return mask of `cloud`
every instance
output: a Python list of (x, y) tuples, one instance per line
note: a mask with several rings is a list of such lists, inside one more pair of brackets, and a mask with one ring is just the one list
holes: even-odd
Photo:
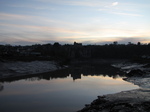
[(92, 7), (99, 6), (103, 6), (107, 4), (108, 2), (96, 0), (91, 0), (93, 1), (89, 0), (81, 0), (83, 1), (79, 0), (62, 0), (64, 1), (60, 0), (37, 0), (35, 1), (43, 2), (47, 2), (57, 4), (69, 5), (82, 6), (87, 6)]
[[(141, 12), (140, 14), (140, 10), (139, 12), (137, 8), (136, 9), (137, 5), (134, 6), (133, 4), (121, 3), (119, 6), (119, 2), (114, 2), (110, 5), (107, 5), (104, 7), (99, 8), (98, 11), (102, 11), (108, 13), (118, 15), (129, 16), (138, 17), (142, 17), (143, 16)], [(118, 7), (113, 7), (116, 6)]]
[(112, 12), (110, 13), (120, 15), (129, 16), (142, 17), (144, 15), (131, 13), (119, 12)]
[(54, 8), (46, 6), (39, 5), (29, 4), (23, 4), (15, 5), (17, 4), (13, 4), (9, 5), (10, 7), (21, 8), (25, 8), (39, 10), (56, 10)]
[(117, 6), (119, 3), (118, 2), (114, 2), (113, 1), (112, 6)]
[[(103, 7), (101, 7), (97, 10), (99, 11), (103, 12), (102, 11), (106, 13), (118, 15), (127, 16), (138, 17), (142, 17), (143, 16), (141, 12), (140, 14), (140, 10), (139, 12), (138, 9), (135, 7), (137, 6), (135, 6), (132, 4), (133, 5), (125, 3), (120, 3), (120, 4), (119, 6), (119, 2), (113, 2), (110, 6), (110, 4)], [(116, 6), (118, 7), (113, 7)]]
[[(0, 23), (1, 28), (0, 29), (2, 32), (0, 34), (0, 42), (14, 43), (19, 42), (17, 43), (22, 42), (19, 44), (28, 43), (42, 43), (46, 41), (71, 41), (70, 39), (74, 39), (74, 40), (78, 38), (82, 40), (81, 38), (82, 36), (80, 35), (85, 35), (86, 33), (77, 29), (71, 29), (55, 27), (42, 26), (26, 25), (12, 24), (4, 23)], [(64, 43), (66, 42), (62, 42)]]
[(15, 18), (20, 19), (27, 19), (29, 17), (34, 17), (32, 16), (28, 16), (22, 15), (12, 14), (4, 13), (0, 13), (0, 18), (1, 16), (0, 20), (4, 20), (17, 19)]
[[(84, 33), (78, 30), (73, 29), (75, 30), (71, 29), (64, 28), (54, 27), (45, 26), (31, 25), (24, 25), (14, 24), (0, 23), (1, 26), (4, 26), (10, 28), (8, 27), (13, 27), (14, 29), (18, 28), (17, 29), (28, 31), (32, 31), (35, 32), (33, 31), (41, 32), (56, 33), (56, 34), (59, 33), (66, 33), (75, 34), (73, 33), (78, 34), (84, 34)], [(13, 31), (12, 28), (11, 30)]]
[(37, 25), (42, 26), (40, 25), (45, 26), (54, 26), (52, 27), (60, 26), (65, 27), (63, 26), (69, 27), (70, 25), (74, 26), (75, 25), (76, 27), (76, 24), (65, 21), (61, 21), (58, 17), (58, 19), (52, 19), (48, 17), (37, 16), (25, 15), (15, 14), (5, 13), (1, 13), (0, 11), (0, 22), (2, 19), (3, 23), (8, 23), (6, 24), (11, 23), (18, 25), (20, 24), (23, 25)]
[[(125, 39), (130, 37), (134, 37), (136, 38), (135, 41), (140, 39), (142, 37), (144, 37), (148, 36), (150, 34), (144, 30), (142, 31), (139, 29), (129, 30), (131, 29), (110, 28), (112, 27), (107, 28), (91, 26), (92, 25), (86, 26), (78, 27), (71, 29), (71, 27), (67, 28), (55, 27), (47, 26), (29, 25), (10, 24), (6, 23), (0, 23), (0, 26), (2, 26), (2, 28), (0, 27), (1, 32), (0, 35), (1, 38), (0, 41), (13, 43), (17, 42), (21, 42), (23, 45), (23, 41), (27, 42), (36, 43), (41, 43), (51, 41), (56, 41), (65, 43), (66, 42), (72, 43), (73, 41), (86, 42), (96, 43), (98, 41), (105, 42), (109, 43), (117, 40), (121, 42), (131, 41), (132, 43), (133, 39), (129, 39), (125, 41)], [(143, 38), (142, 38), (142, 41), (149, 41), (148, 40), (143, 40)], [(123, 36), (127, 38), (125, 38), (121, 37)], [(146, 34), (148, 35), (143, 35)]]
[(119, 39), (118, 42), (121, 43), (128, 43), (129, 42), (137, 44), (135, 43), (139, 42), (143, 42), (144, 43), (149, 41), (150, 42), (148, 38), (144, 37), (135, 37), (123, 38), (123, 37)]
[[(93, 42), (94, 41), (88, 41), (88, 44), (100, 44), (101, 45), (114, 43), (112, 42), (117, 41), (119, 45), (120, 44), (128, 44), (130, 42), (136, 44), (139, 42), (144, 43), (150, 43), (149, 38), (143, 37), (144, 38), (138, 37), (127, 37), (129, 38), (125, 37), (122, 37), (118, 38), (107, 38), (107, 40), (101, 40)], [(86, 41), (83, 41), (84, 44), (86, 44)]]

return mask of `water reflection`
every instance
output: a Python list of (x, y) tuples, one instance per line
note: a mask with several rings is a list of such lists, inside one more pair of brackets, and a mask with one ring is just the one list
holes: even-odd
[(17, 80), (24, 79), (32, 81), (44, 79), (46, 80), (50, 80), (60, 78), (65, 78), (69, 76), (70, 74), (73, 80), (74, 81), (78, 79), (81, 79), (81, 75), (86, 76), (90, 75), (91, 76), (101, 76), (99, 75), (107, 76), (111, 77), (116, 78), (119, 76), (124, 76), (124, 73), (122, 72), (118, 69), (113, 67), (108, 64), (74, 64), (69, 67), (70, 68), (55, 71), (46, 73), (39, 74), (33, 75), (23, 76), (12, 78), (4, 79), (0, 79), (0, 82), (12, 82)]
[(4, 88), (4, 87), (0, 82), (0, 93)]
[[(126, 90), (135, 89), (138, 87), (130, 83), (123, 81), (122, 78), (112, 79), (115, 78), (119, 75), (123, 76), (123, 75), (119, 70), (108, 65), (99, 65), (87, 64), (82, 65), (76, 64), (78, 65), (72, 65), (67, 69), (59, 70), (52, 72), (36, 75), (25, 77), (21, 77), (4, 80), (1, 80), (1, 82), (5, 88), (2, 93), (1, 91), (0, 94), (0, 104), (2, 104), (2, 106), (0, 106), (0, 110), (3, 112), (58, 112), (74, 112), (84, 107), (84, 105), (89, 103), (93, 101), (99, 95), (110, 94)], [(12, 83), (7, 83), (10, 82)]]

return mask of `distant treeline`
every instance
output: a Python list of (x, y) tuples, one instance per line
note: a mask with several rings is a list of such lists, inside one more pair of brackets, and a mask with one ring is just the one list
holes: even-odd
[(119, 44), (116, 42), (111, 43), (113, 44), (99, 45), (83, 45), (80, 43), (68, 44), (62, 45), (57, 42), (53, 44), (45, 44), (41, 45), (39, 44), (28, 46), (18, 46), (4, 45), (0, 45), (0, 58), (3, 59), (7, 58), (8, 59), (26, 59), (26, 58), (31, 60), (34, 59), (43, 59), (47, 60), (52, 59), (67, 61), (75, 59), (83, 60), (92, 59), (105, 59), (109, 58), (114, 59), (128, 59), (145, 58), (149, 59), (150, 57), (150, 44), (141, 44), (139, 41), (137, 44), (133, 44), (129, 42), (127, 45), (123, 44)]

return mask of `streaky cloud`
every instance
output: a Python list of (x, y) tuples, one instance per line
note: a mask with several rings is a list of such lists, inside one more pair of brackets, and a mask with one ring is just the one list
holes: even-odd
[(102, 1), (96, 0), (91, 0), (93, 1), (87, 0), (81, 0), (83, 1), (79, 0), (62, 0), (64, 1), (60, 0), (36, 0), (42, 2), (46, 2), (58, 4), (72, 5), (77, 6), (87, 6), (92, 7), (103, 6), (109, 3), (109, 2)]
[(117, 6), (119, 3), (118, 2), (114, 2), (113, 1), (112, 6)]
[(121, 12), (110, 12), (113, 14), (122, 15), (127, 16), (131, 16), (142, 17), (144, 15), (138, 14), (129, 13)]

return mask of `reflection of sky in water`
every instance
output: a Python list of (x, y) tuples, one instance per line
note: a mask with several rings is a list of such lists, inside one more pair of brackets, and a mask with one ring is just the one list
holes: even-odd
[(1, 106), (0, 107), (0, 111), (5, 112), (10, 112), (8, 111), (15, 112), (70, 112), (75, 111), (80, 109), (84, 107), (84, 105), (89, 103), (95, 99), (99, 95), (109, 94), (132, 89), (138, 88), (138, 87), (130, 83), (124, 81), (120, 78), (114, 79), (109, 77), (97, 76), (83, 76), (82, 74), (82, 78), (74, 81), (73, 82), (70, 76), (64, 79), (59, 78), (48, 81), (46, 80), (34, 81), (30, 81), (22, 80), (9, 83), (4, 83), (4, 90), (0, 92), (0, 102)]

